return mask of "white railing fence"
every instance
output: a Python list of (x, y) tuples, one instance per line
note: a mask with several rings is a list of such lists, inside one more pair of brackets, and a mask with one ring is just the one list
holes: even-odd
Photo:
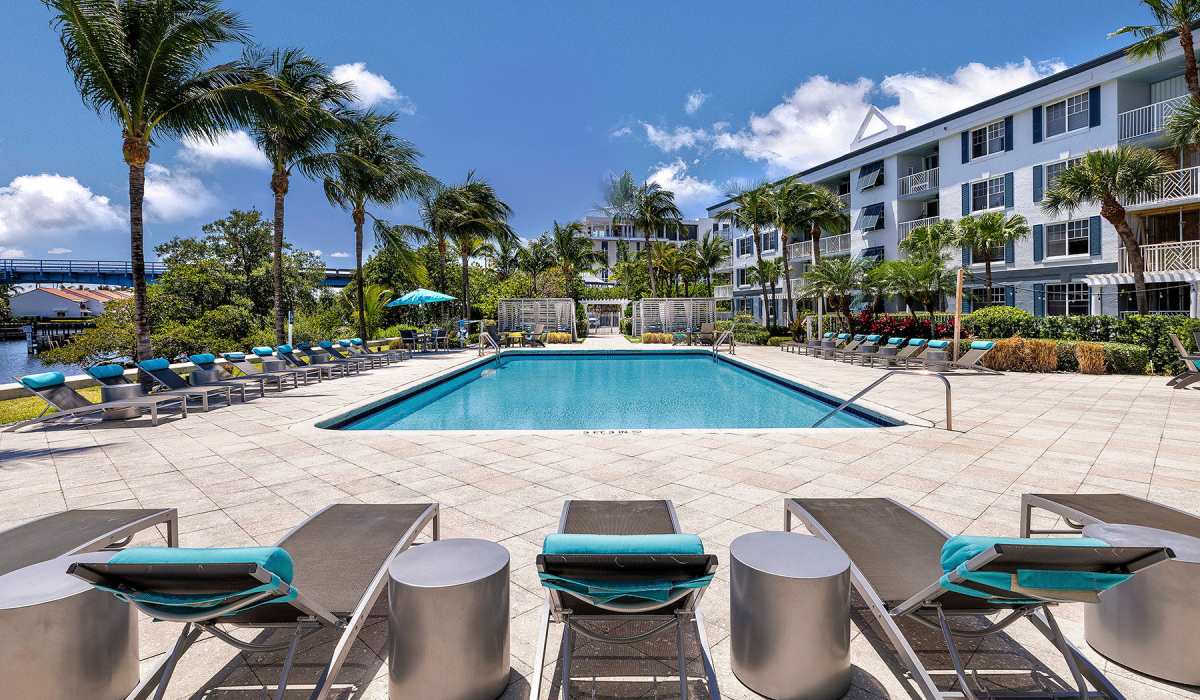
[(1180, 107), (1186, 103), (1189, 97), (1185, 95), (1124, 112), (1118, 114), (1119, 140), (1124, 141), (1154, 134), (1164, 130), (1167, 119)]
[(898, 226), (898, 243), (903, 242), (912, 231), (918, 228), (936, 223), (940, 220), (940, 216), (933, 216), (904, 222), (900, 222)]
[(645, 332), (679, 332), (699, 330), (702, 324), (714, 323), (716, 319), (716, 298), (697, 297), (695, 298), (644, 298), (634, 303), (631, 327), (633, 335), (640, 335)]
[[(850, 253), (850, 233), (834, 235), (823, 235), (820, 240), (820, 252), (822, 256), (836, 256)], [(812, 240), (805, 240), (792, 245), (790, 259), (798, 261), (807, 261), (812, 259)]]
[(839, 197), (842, 203), (844, 209), (849, 209), (851, 205), (851, 197), (850, 193), (840, 194)]
[(720, 299), (727, 299), (732, 298), (732, 285), (715, 285), (713, 289), (714, 297)]
[(1128, 202), (1126, 206), (1134, 206), (1164, 202), (1174, 200), (1194, 198), (1200, 196), (1200, 166), (1171, 171), (1159, 176), (1157, 185), (1153, 191), (1147, 195), (1139, 196)]
[(900, 178), (898, 182), (898, 192), (900, 196), (912, 194), (937, 191), (939, 182), (939, 168), (933, 168), (920, 172), (914, 173), (910, 175)]
[[(1146, 245), (1139, 246), (1144, 260), (1144, 271), (1149, 272), (1157, 272), (1200, 269), (1200, 240)], [(1118, 251), (1118, 271), (1122, 273), (1132, 272), (1126, 249), (1122, 246)]]

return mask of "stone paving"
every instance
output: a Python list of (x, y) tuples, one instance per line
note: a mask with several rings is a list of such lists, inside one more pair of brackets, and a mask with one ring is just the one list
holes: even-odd
[[(68, 507), (178, 507), (183, 546), (233, 546), (271, 543), (306, 516), (332, 502), (440, 502), (444, 537), (483, 537), (506, 545), (512, 556), (512, 682), (505, 698), (525, 698), (542, 595), (533, 564), (543, 536), (554, 529), (564, 498), (673, 499), (684, 530), (698, 533), (723, 564), (702, 605), (725, 698), (755, 698), (729, 672), (728, 544), (742, 532), (781, 528), (784, 496), (889, 496), (911, 506), (950, 532), (1016, 535), (1021, 492), (1125, 492), (1200, 513), (1200, 430), (1200, 390), (1170, 390), (1162, 377), (1054, 375), (956, 376), (953, 380), (955, 432), (928, 427), (944, 420), (943, 387), (927, 377), (897, 376), (872, 393), (868, 405), (912, 416), (914, 426), (866, 430), (831, 430), (440, 433), (337, 432), (313, 428), (314, 421), (476, 358), (474, 350), (423, 355), (401, 365), (277, 394), (150, 427), (147, 421), (0, 433), (0, 530)], [(181, 663), (167, 697), (262, 698), (278, 672), (280, 655), (239, 656), (217, 640), (203, 639)], [(849, 396), (882, 372), (756, 347), (738, 347), (738, 357), (839, 396)], [(366, 628), (339, 680), (342, 697), (386, 698), (386, 625), (375, 621)], [(887, 659), (856, 626), (851, 650), (855, 669), (851, 696), (903, 698), (907, 693)], [(1198, 689), (1169, 685), (1123, 669), (1085, 649), (1128, 696), (1140, 698), (1197, 697)], [(177, 625), (141, 620), (143, 670), (157, 664), (179, 631)], [(329, 655), (328, 638), (317, 634), (301, 651), (293, 682), (310, 683), (321, 655)], [(1024, 622), (1010, 633), (1053, 668), (1056, 654)], [(1081, 606), (1059, 606), (1058, 615), (1068, 636), (1083, 648)], [(587, 347), (638, 347), (611, 336), (589, 340)], [(141, 538), (163, 544), (163, 532)]]

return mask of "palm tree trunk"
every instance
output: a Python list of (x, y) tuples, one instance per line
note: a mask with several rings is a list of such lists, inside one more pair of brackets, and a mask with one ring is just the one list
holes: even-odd
[(793, 323), (794, 304), (793, 301), (793, 292), (790, 277), (790, 268), (788, 260), (788, 250), (787, 237), (784, 233), (784, 227), (779, 225), (782, 257), (782, 267), (784, 275), (787, 305), (786, 322), (789, 328)]
[(469, 282), (469, 251), (466, 247), (460, 248), (460, 254), (462, 266), (462, 283), (461, 288), (463, 304), (463, 319), (470, 319)]
[(280, 169), (275, 171), (271, 179), (271, 188), (274, 195), (274, 219), (272, 271), (274, 328), (276, 344), (283, 344), (286, 339), (284, 328), (283, 266), (282, 262), (284, 235), (284, 203), (288, 188), (288, 175), (286, 170)]
[(821, 238), (822, 232), (819, 226), (815, 224), (813, 224), (810, 229), (810, 237), (812, 244), (812, 253), (814, 265), (820, 262), (821, 258), (819, 243)]
[(438, 291), (445, 292), (447, 284), (446, 270), (447, 250), (447, 244), (444, 237), (439, 237), (437, 244), (439, 253), (438, 262), (439, 269), (438, 276)]
[(1148, 294), (1145, 281), (1144, 258), (1140, 246), (1127, 221), (1123, 216), (1117, 221), (1110, 221), (1116, 229), (1126, 251), (1126, 256), (1134, 278), (1137, 309), (1139, 315), (1149, 314)]
[(136, 355), (138, 360), (151, 359), (152, 353), (147, 304), (147, 287), (145, 273), (144, 248), (143, 204), (145, 188), (145, 165), (148, 161), (150, 152), (148, 143), (135, 138), (126, 138), (123, 144), (123, 156), (129, 168), (128, 182), (130, 215), (130, 257), (134, 296), (136, 337)]
[(1190, 26), (1184, 25), (1179, 27), (1179, 41), (1185, 57), (1185, 77), (1190, 93), (1194, 99), (1200, 100), (1200, 78), (1198, 74), (1192, 34)]
[(358, 323), (359, 335), (365, 342), (371, 339), (367, 331), (365, 312), (365, 297), (362, 254), (363, 248), (363, 227), (365, 219), (365, 214), (362, 208), (356, 208), (353, 213), (354, 227), (355, 225), (356, 294), (358, 310)]
[(651, 236), (649, 231), (644, 232), (645, 246), (645, 254), (647, 262), (648, 281), (650, 285), (651, 297), (657, 296), (657, 291), (652, 252), (651, 249)]
[(989, 305), (991, 300), (992, 274), (991, 259), (989, 250), (987, 255), (985, 255), (985, 283), (987, 290), (986, 292)]

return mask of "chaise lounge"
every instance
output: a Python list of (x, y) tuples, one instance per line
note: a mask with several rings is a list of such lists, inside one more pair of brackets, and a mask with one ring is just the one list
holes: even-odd
[(169, 361), (165, 358), (155, 358), (138, 362), (139, 368), (159, 385), (173, 394), (180, 394), (201, 399), (203, 409), (208, 412), (211, 399), (215, 397), (223, 398), (227, 405), (231, 405), (234, 391), (237, 391), (242, 401), (246, 401), (245, 384), (238, 385), (233, 383), (216, 383), (196, 386), (190, 385), (186, 379), (172, 370)]
[[(142, 396), (114, 401), (92, 403), (72, 388), (66, 385), (65, 376), (59, 372), (47, 372), (17, 378), (22, 387), (46, 403), (42, 413), (35, 418), (15, 423), (6, 429), (12, 431), (39, 423), (101, 412), (110, 409), (135, 408), (150, 411), (152, 425), (158, 425), (160, 407), (179, 404), (182, 419), (187, 417), (186, 397), (176, 395)], [(52, 407), (57, 410), (53, 413), (45, 413)]]
[(149, 508), (145, 509), (73, 509), (42, 517), (7, 530), (0, 533), (0, 575), (62, 556), (122, 548), (139, 532), (158, 525), (166, 525), (167, 546), (178, 546), (178, 519), (176, 509)]

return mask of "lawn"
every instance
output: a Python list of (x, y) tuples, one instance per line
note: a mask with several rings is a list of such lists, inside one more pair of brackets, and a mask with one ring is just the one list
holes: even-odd
[[(44, 402), (39, 398), (31, 396), (0, 401), (0, 425), (5, 425), (37, 417), (45, 406)], [(98, 402), (100, 398), (100, 386), (93, 386), (78, 390), (81, 395), (94, 402)], [(52, 407), (49, 412), (55, 412)]]

